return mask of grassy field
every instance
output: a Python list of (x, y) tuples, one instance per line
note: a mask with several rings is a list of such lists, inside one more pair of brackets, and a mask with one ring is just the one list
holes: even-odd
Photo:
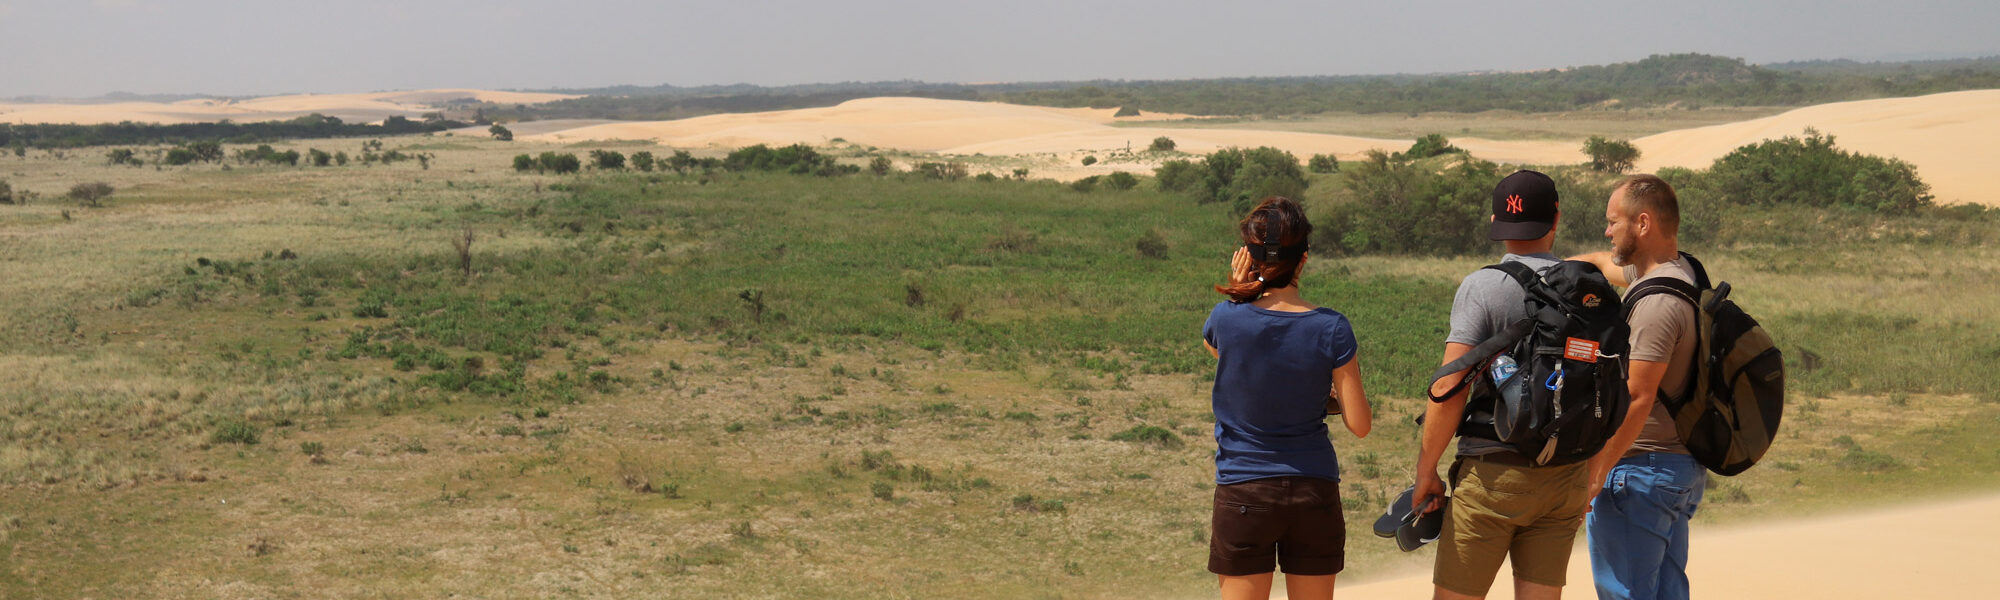
[[(0, 156), (0, 178), (43, 195), (28, 206), (0, 205), (0, 257), (10, 276), (0, 291), (0, 433), (0, 597), (960, 597), (1203, 597), (1214, 585), (1203, 568), (1212, 473), (1207, 359), (1197, 335), (1232, 243), (1228, 210), (1150, 191), (1078, 193), (1059, 183), (596, 172), (573, 176), (517, 174), (505, 167), (513, 153), (588, 150), (443, 137), (386, 139), (387, 148), (436, 153), (431, 163), (311, 168), (261, 166), (140, 168), (105, 165), (100, 150)], [(1892, 235), (1818, 242), (1802, 237), (1698, 250), (1788, 349), (1795, 391), (1784, 439), (1762, 466), (1711, 489), (1702, 524), (1736, 523), (2000, 488), (2000, 386), (1980, 368), (2000, 355), (1994, 246), (1915, 243)], [(1371, 515), (1410, 479), (1420, 379), (1435, 362), (1455, 282), (1487, 260), (1362, 257), (1317, 260), (1304, 279), (1308, 298), (1350, 314), (1379, 425), (1366, 441), (1337, 434), (1351, 523), (1349, 578), (1379, 577), (1427, 562), (1365, 532)], [(101, 209), (53, 200), (72, 183), (102, 180), (120, 190)], [(354, 150), (358, 139), (279, 143), (282, 149)], [(472, 232), (468, 264), (452, 245)]]
[(1699, 109), (1669, 108), (1587, 110), (1549, 113), (1497, 110), (1474, 113), (1438, 112), (1407, 113), (1329, 113), (1292, 117), (1244, 118), (1220, 117), (1172, 121), (1152, 121), (1118, 124), (1124, 126), (1251, 129), (1346, 135), (1387, 139), (1414, 139), (1431, 133), (1496, 140), (1580, 140), (1596, 134), (1613, 139), (1632, 139), (1666, 131), (1736, 122), (1778, 114), (1789, 107), (1707, 107)]

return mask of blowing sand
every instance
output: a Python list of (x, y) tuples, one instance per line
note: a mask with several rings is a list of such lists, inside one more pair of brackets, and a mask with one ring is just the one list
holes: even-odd
[(308, 94), (239, 99), (194, 99), (168, 103), (154, 102), (131, 102), (88, 104), (37, 103), (33, 104), (0, 104), (0, 123), (49, 123), (98, 124), (128, 121), (167, 124), (216, 121), (226, 119), (238, 122), (285, 120), (314, 113), (337, 117), (352, 122), (375, 122), (391, 116), (416, 116), (436, 109), (434, 105), (467, 98), (488, 102), (515, 104), (532, 104), (578, 97), (571, 95), (494, 91), (470, 89), (433, 89), (429, 90), (344, 94)]
[[(2000, 495), (1816, 519), (1710, 530), (1696, 525), (1691, 541), (1689, 574), (1692, 597), (1714, 599), (1818, 599), (1953, 598), (1992, 598), (2000, 587), (2000, 569), (1986, 563), (2000, 538)], [(1336, 597), (1341, 600), (1429, 598), (1432, 588), (1428, 572), (1395, 579), (1337, 588)], [(1565, 598), (1594, 598), (1586, 549), (1580, 543), (1571, 559)], [(1504, 566), (1488, 599), (1512, 599), (1510, 567)], [(1382, 539), (1350, 540), (1350, 543), (1390, 543)]]
[(1992, 190), (1990, 172), (1996, 157), (2000, 157), (2000, 90), (1976, 90), (1915, 97), (1846, 102), (1811, 106), (1760, 119), (1662, 133), (1634, 140), (1642, 152), (1638, 168), (1649, 171), (1665, 166), (1707, 168), (1716, 159), (1741, 146), (1767, 139), (1801, 135), (1808, 126), (1834, 136), (1838, 147), (1856, 152), (1895, 157), (1913, 164), (1941, 203), (1972, 202), (2000, 206), (2000, 194)]

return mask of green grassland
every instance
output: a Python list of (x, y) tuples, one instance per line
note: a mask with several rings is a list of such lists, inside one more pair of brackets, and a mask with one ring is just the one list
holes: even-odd
[[(518, 174), (506, 168), (511, 154), (566, 149), (478, 139), (388, 138), (388, 147), (435, 152), (429, 165), (112, 167), (86, 149), (0, 157), (0, 178), (43, 195), (27, 206), (0, 205), (0, 408), (6, 415), (0, 459), (0, 597), (1106, 597), (1207, 595), (1214, 581), (1203, 569), (1212, 474), (1208, 389), (1212, 366), (1197, 337), (1233, 243), (1229, 209), (1140, 188), (1082, 193), (1056, 182), (588, 171), (574, 176)], [(1798, 234), (1698, 250), (1788, 349), (1794, 393), (1783, 441), (1757, 470), (1717, 482), (1698, 520), (1712, 526), (2000, 488), (2000, 385), (1982, 369), (2000, 356), (1992, 242), (1943, 243), (1897, 233), (1928, 222), (1802, 224), (1789, 212), (1753, 223)], [(1455, 282), (1489, 258), (1366, 257), (1316, 259), (1303, 280), (1308, 298), (1346, 312), (1356, 325), (1378, 427), (1366, 441), (1338, 433), (1350, 530), (1350, 578), (1379, 577), (1427, 562), (1365, 532), (1369, 517), (1410, 479), (1421, 381), (1435, 363)], [(81, 180), (117, 186), (105, 208), (83, 208), (51, 198)], [(356, 140), (302, 140), (278, 149), (348, 149)], [(1310, 200), (1337, 195), (1339, 175), (1316, 178)], [(1870, 230), (1874, 235), (1823, 236), (1813, 227)], [(470, 230), (469, 267), (452, 245)]]

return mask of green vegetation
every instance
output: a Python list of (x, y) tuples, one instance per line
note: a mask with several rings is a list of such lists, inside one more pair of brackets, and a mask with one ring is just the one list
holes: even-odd
[[(93, 125), (56, 124), (0, 124), (0, 146), (47, 148), (66, 148), (90, 146), (180, 144), (195, 142), (225, 143), (244, 143), (300, 138), (365, 137), (400, 135), (440, 131), (467, 126), (461, 122), (445, 120), (413, 121), (403, 116), (390, 116), (381, 125), (344, 123), (341, 119), (315, 113), (286, 121), (235, 123), (230, 121), (174, 124), (121, 123)], [(219, 156), (201, 160), (219, 160)]]
[(1599, 135), (1593, 135), (1586, 140), (1582, 150), (1590, 159), (1588, 165), (1593, 170), (1610, 173), (1623, 173), (1632, 169), (1641, 152), (1631, 142), (1624, 140), (1609, 140)]
[(1789, 136), (1742, 147), (1717, 160), (1706, 176), (1689, 186), (1735, 205), (1841, 207), (1895, 214), (1909, 214), (1932, 205), (1929, 187), (1919, 179), (1913, 166), (1900, 160), (1853, 153), (1834, 147), (1834, 137), (1808, 129), (1803, 138)]
[(114, 188), (105, 182), (91, 182), (89, 183), (79, 183), (72, 186), (65, 196), (70, 199), (88, 207), (101, 207), (103, 199), (108, 197), (114, 192)]
[(1309, 184), (1295, 156), (1284, 150), (1268, 147), (1249, 149), (1227, 148), (1208, 155), (1199, 163), (1183, 160), (1169, 160), (1154, 171), (1161, 190), (1189, 195), (1201, 203), (1227, 203), (1238, 213), (1246, 212), (1263, 198), (1271, 196), (1302, 197)]
[(1165, 136), (1160, 136), (1153, 139), (1148, 148), (1149, 151), (1160, 152), (1170, 152), (1175, 150), (1177, 146), (1176, 142), (1170, 138)]

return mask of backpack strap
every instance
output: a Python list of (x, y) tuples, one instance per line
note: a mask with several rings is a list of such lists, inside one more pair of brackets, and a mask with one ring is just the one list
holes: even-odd
[[(1431, 386), (1426, 386), (1426, 394), (1432, 402), (1442, 402), (1460, 392), (1479, 374), (1479, 370), (1473, 368), (1482, 364), (1503, 350), (1510, 348), (1533, 329), (1535, 319), (1531, 317), (1514, 321), (1498, 334), (1484, 341), (1456, 359), (1439, 367), (1434, 373), (1431, 379)], [(1466, 373), (1446, 393), (1439, 395), (1431, 393), (1431, 388), (1436, 382), (1462, 370)]]
[(1712, 289), (1714, 287), (1702, 263), (1692, 255), (1686, 252), (1682, 251), (1678, 255), (1688, 262), (1694, 275), (1696, 288), (1700, 290)]
[[(1682, 252), (1683, 257), (1689, 260), (1702, 287), (1669, 277), (1659, 277), (1645, 280), (1628, 290), (1623, 305), (1624, 318), (1628, 323), (1640, 299), (1655, 295), (1669, 295), (1683, 300), (1693, 314), (1694, 330), (1688, 333), (1701, 336), (1700, 289), (1706, 289), (1706, 275), (1692, 256)], [(1702, 346), (1697, 338), (1691, 363), (1682, 392), (1690, 395), (1695, 392), (1701, 357)], [(1659, 391), (1656, 396), (1663, 399), (1671, 397)]]

